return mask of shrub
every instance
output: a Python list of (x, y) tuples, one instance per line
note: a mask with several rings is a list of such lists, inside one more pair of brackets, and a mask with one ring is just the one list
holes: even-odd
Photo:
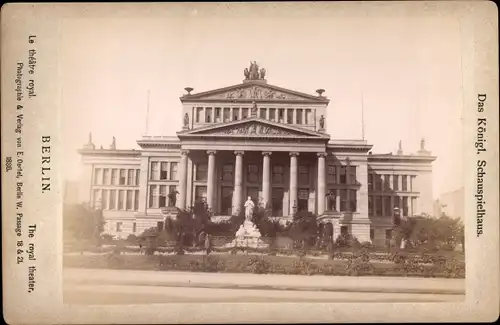
[(253, 257), (252, 256), (248, 262), (248, 266), (251, 272), (257, 274), (263, 274), (267, 273), (270, 267), (270, 263), (266, 260), (263, 258)]

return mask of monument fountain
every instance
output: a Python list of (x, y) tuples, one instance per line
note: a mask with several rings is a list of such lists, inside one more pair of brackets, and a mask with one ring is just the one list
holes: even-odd
[(262, 248), (267, 248), (268, 246), (261, 238), (261, 234), (255, 224), (251, 221), (255, 207), (254, 203), (249, 196), (244, 205), (245, 209), (245, 220), (243, 224), (239, 228), (236, 233), (235, 239), (230, 243), (225, 246), (232, 247), (239, 247)]

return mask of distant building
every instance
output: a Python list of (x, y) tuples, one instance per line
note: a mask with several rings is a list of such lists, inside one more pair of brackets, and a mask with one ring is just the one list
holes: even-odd
[(185, 88), (187, 93), (180, 98), (182, 105), (183, 127), (175, 136), (145, 136), (137, 142), (141, 150), (117, 150), (114, 138), (110, 148), (96, 149), (90, 135), (88, 143), (80, 150), (84, 169), (79, 200), (102, 205), (108, 233), (122, 237), (132, 233), (138, 234), (164, 220), (165, 216), (173, 211), (189, 208), (197, 201), (205, 201), (214, 215), (229, 216), (240, 211), (247, 197), (271, 208), (275, 217), (289, 221), (298, 212), (311, 212), (323, 222), (332, 224), (336, 237), (342, 233), (351, 233), (361, 241), (373, 241), (383, 243), (392, 226), (392, 217), (395, 207), (399, 208), (403, 216), (432, 212), (432, 162), (436, 159), (426, 150), (424, 140), (416, 154), (404, 154), (401, 143), (396, 154), (371, 154), (372, 145), (363, 140), (334, 140), (326, 132), (328, 100), (320, 88), (315, 96), (271, 85), (256, 71), (253, 63), (250, 70), (246, 69), (243, 83), (219, 89), (192, 94), (193, 88)]
[(454, 218), (459, 218), (463, 220), (464, 214), (464, 187), (442, 194), (435, 202), (435, 216), (438, 217), (445, 215)]

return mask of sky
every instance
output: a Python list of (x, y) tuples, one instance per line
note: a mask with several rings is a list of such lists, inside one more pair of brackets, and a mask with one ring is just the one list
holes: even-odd
[(200, 6), (174, 15), (162, 12), (142, 12), (135, 15), (106, 14), (65, 20), (60, 38), (60, 75), (62, 82), (61, 111), (63, 124), (62, 133), (66, 164), (63, 172), (66, 179), (77, 180), (79, 176), (80, 158), (77, 151), (87, 140), (90, 131), (97, 147), (109, 147), (114, 135), (118, 149), (140, 149), (135, 142), (145, 133), (147, 104), (150, 91), (148, 135), (174, 135), (182, 126), (181, 104), (179, 98), (188, 86), (194, 88), (193, 93), (239, 84), (244, 79), (243, 70), (254, 60), (267, 71), (266, 78), (270, 84), (314, 95), (316, 89), (323, 88), (330, 101), (326, 118), (327, 131), (333, 139), (360, 139), (362, 135), (362, 106), (364, 113), (364, 138), (373, 146), (373, 153), (395, 152), (401, 139), (404, 152), (417, 152), (421, 139), (425, 138), (426, 146), (437, 158), (433, 166), (433, 197), (462, 187), (462, 96), (461, 43), (459, 24), (452, 16), (418, 13), (405, 10), (388, 14), (383, 10), (350, 11), (328, 10), (319, 11), (269, 10), (255, 13), (228, 6), (209, 11)]

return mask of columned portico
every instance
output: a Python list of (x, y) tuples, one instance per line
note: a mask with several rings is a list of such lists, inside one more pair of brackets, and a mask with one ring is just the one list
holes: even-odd
[(289, 199), (290, 215), (295, 216), (298, 202), (298, 190), (297, 186), (298, 182), (298, 160), (299, 152), (290, 152), (290, 174)]
[(244, 151), (235, 151), (235, 176), (234, 181), (233, 204), (233, 215), (237, 214), (241, 210), (242, 206), (243, 175), (243, 159)]
[(325, 209), (325, 197), (326, 193), (325, 188), (325, 179), (326, 181), (325, 172), (325, 161), (326, 153), (319, 153), (317, 154), (318, 158), (318, 165), (317, 186), (318, 190), (317, 201), (317, 213), (318, 215), (322, 215), (324, 213)]
[(207, 199), (208, 209), (213, 210), (214, 199), (215, 179), (215, 157), (216, 151), (212, 150), (208, 150), (210, 151), (207, 151), (208, 157), (208, 165), (207, 186)]
[(263, 157), (263, 172), (262, 185), (263, 199), (264, 207), (268, 207), (270, 203), (271, 197), (271, 167), (270, 160), (271, 152), (264, 152), (262, 153)]

